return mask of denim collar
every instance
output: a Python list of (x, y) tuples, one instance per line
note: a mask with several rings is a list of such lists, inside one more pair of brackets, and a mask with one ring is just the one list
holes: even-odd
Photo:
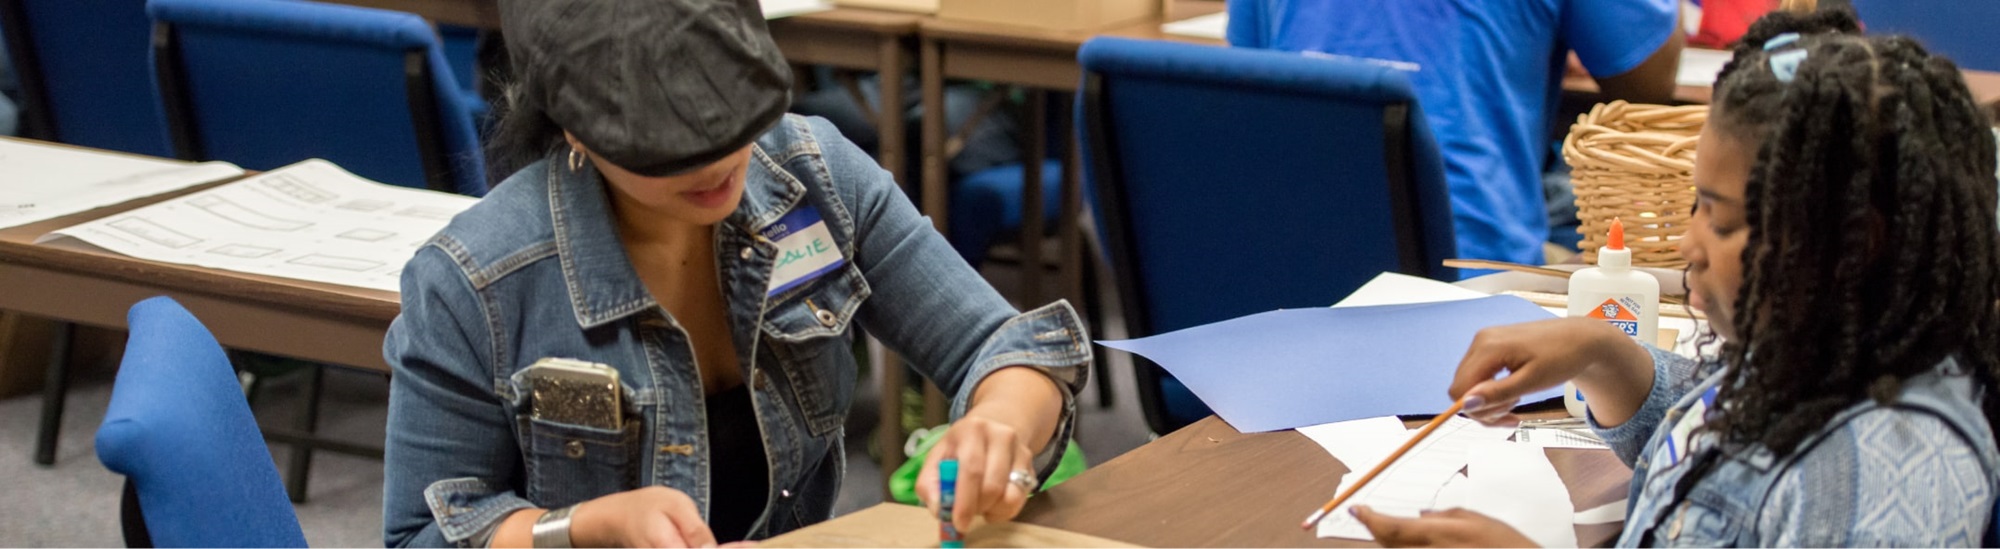
[[(549, 208), (561, 267), (575, 318), (581, 328), (590, 329), (653, 308), (657, 303), (637, 275), (619, 239), (605, 184), (591, 165), (572, 172), (556, 156), (547, 162)], [(752, 155), (744, 182), (744, 194), (737, 209), (720, 224), (723, 230), (743, 230), (754, 239), (762, 239), (755, 230), (777, 220), (805, 197), (805, 186), (771, 159), (760, 146), (752, 144)], [(719, 261), (732, 256), (718, 252)]]

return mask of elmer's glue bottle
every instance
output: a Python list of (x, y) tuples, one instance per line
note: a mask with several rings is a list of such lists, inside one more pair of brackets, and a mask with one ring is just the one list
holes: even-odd
[[(1598, 250), (1596, 267), (1579, 270), (1570, 276), (1568, 291), (1568, 316), (1591, 318), (1608, 322), (1630, 336), (1646, 343), (1657, 337), (1659, 290), (1659, 282), (1653, 275), (1631, 269), (1631, 251), (1625, 247), (1622, 222), (1614, 218), (1610, 228), (1607, 245)], [(1582, 396), (1573, 383), (1566, 383), (1564, 400), (1567, 409), (1573, 417), (1583, 417), (1586, 412)]]

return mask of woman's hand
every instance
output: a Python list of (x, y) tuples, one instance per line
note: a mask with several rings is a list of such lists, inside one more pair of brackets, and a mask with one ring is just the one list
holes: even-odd
[(1353, 507), (1356, 517), (1370, 530), (1377, 542), (1386, 547), (1536, 547), (1535, 543), (1508, 525), (1490, 517), (1474, 512), (1456, 508), (1443, 511), (1426, 511), (1416, 518), (1401, 518), (1376, 513), (1365, 507)]
[[(1639, 365), (1645, 365), (1644, 384), (1638, 388), (1641, 402), (1651, 383), (1651, 357), (1629, 337), (1606, 322), (1584, 318), (1563, 318), (1487, 328), (1477, 334), (1458, 368), (1449, 392), (1452, 399), (1466, 398), (1465, 415), (1486, 424), (1509, 424), (1519, 421), (1511, 412), (1522, 396), (1577, 378), (1580, 386), (1587, 382), (1579, 376), (1595, 376), (1616, 383), (1629, 383), (1631, 375), (1598, 375), (1598, 370), (1632, 371)], [(1599, 395), (1585, 386), (1593, 411), (1597, 411)], [(1509, 372), (1505, 378), (1495, 379), (1502, 371)]]
[(946, 458), (955, 458), (959, 464), (952, 513), (954, 526), (962, 532), (970, 528), (975, 518), (983, 517), (989, 522), (1009, 521), (1018, 514), (1025, 503), (1030, 491), (1010, 481), (1010, 474), (1017, 470), (1032, 472), (1033, 453), (1015, 428), (1005, 423), (968, 412), (964, 417), (950, 425), (944, 437), (933, 446), (927, 456), (916, 486), (918, 497), (934, 515), (939, 511), (939, 463)]
[(581, 503), (571, 512), (571, 542), (576, 547), (652, 547), (671, 548), (694, 547), (716, 547), (716, 540), (692, 499), (683, 492), (662, 486), (650, 486), (604, 496)]

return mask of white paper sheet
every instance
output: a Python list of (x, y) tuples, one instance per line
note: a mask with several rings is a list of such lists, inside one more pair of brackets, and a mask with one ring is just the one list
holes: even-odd
[(1220, 40), (1226, 39), (1226, 30), (1228, 22), (1228, 13), (1226, 11), (1162, 24), (1162, 33), (1184, 36)]
[(1372, 279), (1366, 284), (1332, 306), (1335, 307), (1351, 307), (1452, 301), (1487, 297), (1491, 294), (1459, 287), (1452, 284), (1409, 275), (1385, 272)]
[(242, 168), (224, 162), (192, 163), (103, 152), (0, 138), (0, 194), (0, 228), (18, 226), (214, 181), (243, 174)]
[(1727, 51), (1693, 48), (1682, 49), (1676, 77), (1676, 84), (1684, 86), (1713, 86), (1720, 71), (1733, 56)]
[(1396, 447), (1407, 440), (1410, 434), (1401, 420), (1393, 416), (1378, 417), (1302, 427), (1296, 430), (1324, 449), (1336, 459), (1352, 468), (1358, 463), (1376, 464)]
[(833, 4), (824, 0), (760, 0), (763, 16), (768, 20), (833, 9)]
[[(1392, 516), (1413, 517), (1423, 510), (1435, 508), (1438, 497), (1451, 477), (1466, 466), (1470, 448), (1477, 442), (1505, 440), (1514, 430), (1506, 428), (1488, 428), (1463, 417), (1452, 417), (1434, 433), (1379, 475), (1331, 513), (1319, 524), (1318, 537), (1372, 540), (1372, 535), (1348, 510), (1355, 505), (1365, 505), (1378, 512)], [(1345, 476), (1335, 494), (1340, 493), (1379, 463), (1379, 459), (1372, 462), (1347, 463), (1352, 472)], [(1408, 431), (1403, 440), (1418, 433), (1414, 429)], [(1383, 453), (1384, 457), (1403, 441), (1398, 442)]]
[(457, 214), (472, 206), (477, 199), (453, 194), (385, 185), (357, 177), (326, 161), (314, 159), (190, 195), (51, 233), (44, 241), (59, 235), (76, 238), (112, 251), (144, 259), (398, 292), (400, 271), (417, 249)]
[(1501, 440), (1481, 440), (1468, 445), (1467, 483), (1462, 508), (1489, 516), (1511, 526), (1543, 547), (1578, 547), (1574, 526), (1574, 509), (1567, 489), (1540, 447)]

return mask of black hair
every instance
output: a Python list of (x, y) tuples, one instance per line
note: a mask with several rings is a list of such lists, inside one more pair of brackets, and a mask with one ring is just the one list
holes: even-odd
[(540, 99), (541, 94), (531, 91), (535, 83), (521, 80), (525, 75), (516, 71), (514, 81), (502, 84), (500, 98), (493, 106), (495, 120), (486, 138), (487, 145), (486, 152), (489, 172), (500, 178), (508, 176), (532, 163), (555, 154), (565, 146), (563, 131), (548, 114)]
[[(1995, 140), (1980, 109), (1951, 60), (1930, 54), (1917, 41), (1901, 36), (1863, 37), (1852, 12), (1839, 9), (1807, 13), (1775, 12), (1757, 21), (1736, 45), (1718, 80), (1708, 128), (1757, 149), (1744, 195), (1750, 236), (1741, 260), (1745, 270), (1732, 323), (1736, 335), (1720, 349), (1725, 369), (1718, 413), (1708, 425), (1733, 447), (1757, 442), (1784, 457), (1839, 412), (1866, 399), (1893, 402), (1904, 380), (1931, 371), (1949, 356), (1981, 387), (1988, 424), (2000, 424), (2000, 395), (1993, 394), (2000, 353), (2000, 228), (1996, 228)], [(1797, 49), (1807, 53), (1788, 82), (1773, 72), (1771, 58)]]

